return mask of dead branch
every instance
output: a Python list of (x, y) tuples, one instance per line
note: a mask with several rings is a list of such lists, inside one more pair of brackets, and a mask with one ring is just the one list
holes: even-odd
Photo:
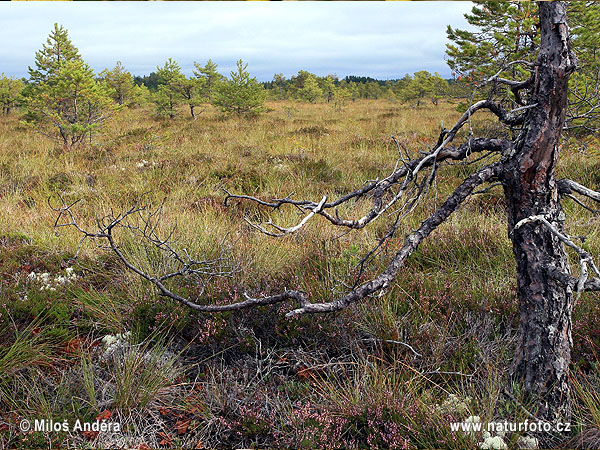
[[(574, 277), (558, 268), (554, 266), (549, 266), (547, 270), (550, 277), (562, 283), (563, 285), (568, 286), (572, 289), (576, 289), (579, 279)], [(595, 278), (589, 279), (584, 283), (582, 290), (584, 292), (596, 291), (600, 291), (600, 278)]]
[(564, 129), (570, 130), (577, 129), (582, 129), (588, 132), (594, 133), (599, 131), (598, 120), (600, 117), (600, 97), (599, 93), (600, 85), (600, 71), (596, 65), (591, 76), (585, 76), (580, 80), (575, 79), (573, 85), (569, 90), (571, 100), (568, 105), (567, 116)]
[(595, 264), (591, 255), (586, 251), (572, 241), (571, 237), (558, 230), (557, 227), (550, 223), (547, 218), (541, 215), (527, 217), (521, 220), (514, 226), (513, 231), (528, 223), (539, 222), (546, 226), (559, 240), (569, 247), (575, 250), (579, 256), (580, 272), (580, 276), (576, 284), (577, 299), (579, 299), (581, 292), (585, 290), (585, 285), (588, 278), (588, 263), (596, 275), (600, 278), (600, 272)]
[(595, 210), (589, 207), (581, 201), (576, 197), (570, 194), (565, 194), (566, 197), (569, 198), (582, 207), (592, 213), (596, 215), (600, 214), (600, 210)]
[(485, 108), (489, 110), (503, 123), (510, 126), (523, 125), (525, 118), (525, 114), (515, 114), (515, 113), (527, 110), (533, 108), (538, 105), (536, 104), (528, 105), (508, 111), (505, 110), (499, 103), (488, 100), (482, 100), (483, 104), (482, 108)]
[(600, 291), (600, 278), (595, 278), (590, 280), (587, 280), (584, 286), (584, 291)]
[[(296, 206), (306, 210), (313, 211), (326, 219), (334, 225), (355, 229), (360, 229), (381, 216), (395, 205), (403, 197), (408, 199), (401, 208), (413, 206), (415, 196), (418, 200), (424, 192), (427, 186), (417, 179), (419, 172), (425, 168), (434, 167), (441, 162), (449, 160), (463, 160), (473, 153), (488, 151), (503, 154), (509, 153), (512, 148), (512, 142), (503, 139), (483, 138), (471, 138), (459, 146), (447, 146), (447, 143), (467, 120), (465, 112), (462, 119), (461, 125), (446, 133), (447, 137), (439, 147), (420, 158), (408, 161), (387, 177), (367, 184), (356, 190), (344, 195), (332, 202), (325, 202), (319, 207), (319, 203), (306, 200), (293, 200), (290, 195), (284, 198), (267, 201), (251, 196), (234, 194), (226, 190), (225, 205), (232, 199), (249, 200), (263, 206), (278, 209), (284, 205)], [(341, 218), (335, 208), (344, 203), (362, 198), (368, 194), (372, 194), (372, 207), (365, 215), (356, 219), (349, 219)], [(385, 196), (390, 193), (392, 188), (399, 185), (399, 191), (393, 194), (388, 202), (384, 201)], [(250, 224), (255, 228), (268, 235), (276, 235), (260, 227)], [(331, 208), (335, 210), (334, 214), (328, 213)]]
[(312, 217), (317, 214), (321, 211), (326, 200), (328, 196), (323, 196), (322, 200), (319, 203), (300, 223), (295, 226), (288, 228), (284, 228), (277, 225), (270, 221), (267, 222), (267, 225), (270, 225), (280, 232), (278, 233), (273, 233), (268, 231), (262, 227), (249, 221), (246, 217), (245, 220), (249, 225), (270, 236), (275, 237), (279, 237), (283, 236), (287, 234), (291, 234), (297, 231), (303, 227), (308, 221)]
[[(253, 298), (246, 295), (246, 300), (228, 305), (201, 305), (174, 292), (165, 285), (166, 281), (178, 277), (192, 277), (200, 282), (201, 288), (196, 298), (202, 296), (207, 278), (233, 276), (239, 269), (239, 264), (227, 265), (228, 261), (221, 255), (216, 259), (197, 260), (190, 257), (186, 249), (178, 252), (169, 241), (173, 232), (165, 239), (159, 237), (157, 230), (162, 211), (162, 205), (154, 211), (137, 202), (127, 211), (118, 215), (111, 214), (96, 218), (96, 231), (89, 231), (82, 227), (76, 218), (72, 209), (78, 202), (67, 203), (63, 197), (59, 195), (61, 206), (53, 207), (49, 198), (49, 205), (58, 215), (54, 226), (56, 233), (61, 227), (72, 226), (83, 235), (79, 242), (74, 259), (77, 258), (84, 242), (89, 239), (95, 242), (98, 247), (113, 252), (126, 268), (153, 284), (157, 288), (159, 295), (169, 298), (197, 311), (206, 312), (219, 312), (239, 310), (259, 306), (269, 305), (289, 300), (295, 300), (301, 308), (307, 303), (307, 295), (299, 291), (286, 291), (279, 294), (261, 298)], [(115, 233), (120, 228), (132, 232), (145, 241), (150, 243), (167, 255), (177, 266), (177, 270), (159, 276), (151, 275), (132, 262), (121, 249), (116, 240)]]
[(485, 167), (467, 178), (430, 217), (423, 222), (419, 228), (407, 237), (402, 248), (396, 254), (384, 272), (370, 281), (363, 284), (343, 297), (334, 301), (326, 303), (308, 303), (304, 306), (286, 313), (288, 317), (301, 314), (338, 311), (345, 308), (351, 304), (389, 286), (407, 259), (417, 248), (421, 241), (449, 217), (471, 194), (476, 187), (499, 175), (502, 169), (502, 163), (495, 163)]
[(486, 188), (479, 190), (473, 192), (473, 195), (478, 194), (483, 194), (488, 193), (494, 188), (498, 186), (502, 186), (502, 183), (500, 182), (496, 182), (491, 184)]
[(584, 186), (572, 180), (566, 179), (562, 179), (557, 182), (558, 191), (560, 195), (569, 198), (585, 209), (596, 215), (600, 214), (600, 210), (592, 209), (576, 197), (572, 195), (574, 192), (590, 199), (600, 202), (600, 192), (595, 191)]
[(403, 346), (407, 348), (413, 353), (415, 357), (422, 357), (423, 355), (415, 350), (410, 344), (401, 341), (388, 339), (381, 339), (373, 337), (371, 338), (365, 338), (361, 340), (365, 342), (370, 342), (383, 343), (399, 345)]
[[(230, 199), (249, 200), (263, 206), (277, 209), (286, 204), (291, 205), (310, 211), (314, 211), (335, 225), (356, 229), (362, 228), (382, 215), (408, 193), (410, 196), (419, 190), (423, 193), (426, 186), (418, 182), (418, 176), (424, 168), (434, 168), (429, 177), (433, 181), (437, 164), (448, 159), (463, 160), (469, 157), (472, 153), (486, 151), (509, 154), (513, 147), (512, 141), (501, 139), (471, 138), (459, 146), (449, 146), (463, 126), (470, 121), (472, 115), (482, 109), (488, 109), (507, 123), (515, 124), (522, 122), (524, 115), (516, 116), (506, 112), (500, 105), (488, 100), (482, 100), (470, 106), (467, 110), (450, 130), (442, 129), (436, 147), (419, 159), (405, 160), (402, 155), (398, 141), (392, 137), (397, 146), (400, 158), (404, 162), (401, 166), (396, 168), (388, 177), (364, 185), (360, 188), (344, 195), (332, 202), (324, 203), (320, 208), (318, 203), (306, 200), (291, 200), (291, 194), (284, 198), (265, 201), (252, 196), (235, 194), (224, 189), (226, 196), (223, 203), (227, 206)], [(341, 219), (336, 210), (334, 215), (327, 211), (351, 200), (361, 198), (368, 194), (372, 195), (372, 207), (363, 217), (356, 219)], [(392, 196), (390, 201), (384, 202), (385, 195), (390, 193), (392, 188), (400, 185), (399, 191)], [(275, 235), (262, 227), (249, 223), (253, 227), (266, 234)], [(281, 229), (281, 233), (288, 234)], [(273, 226), (272, 222), (267, 224)]]
[[(225, 205), (232, 199), (249, 200), (262, 206), (278, 209), (287, 204), (310, 212), (298, 225), (287, 228), (277, 225), (270, 219), (266, 222), (266, 226), (274, 227), (277, 232), (273, 232), (260, 225), (245, 219), (250, 226), (269, 236), (280, 237), (297, 231), (312, 217), (317, 214), (323, 217), (334, 225), (354, 229), (361, 229), (389, 211), (397, 217), (385, 235), (379, 239), (374, 248), (363, 257), (356, 267), (359, 271), (349, 294), (336, 302), (315, 304), (307, 303), (287, 315), (340, 310), (359, 298), (363, 298), (386, 286), (394, 275), (384, 273), (369, 286), (359, 286), (364, 270), (364, 266), (383, 248), (383, 244), (394, 236), (402, 219), (414, 210), (434, 181), (438, 167), (443, 162), (450, 160), (464, 161), (472, 154), (480, 152), (488, 152), (487, 157), (495, 154), (510, 155), (513, 150), (513, 145), (509, 140), (485, 138), (470, 138), (460, 146), (449, 145), (463, 126), (469, 121), (472, 114), (481, 109), (488, 109), (507, 118), (507, 113), (491, 101), (484, 100), (474, 104), (467, 110), (450, 130), (442, 129), (438, 142), (434, 149), (417, 159), (410, 159), (405, 147), (392, 135), (392, 140), (396, 145), (401, 166), (397, 162), (393, 172), (382, 180), (376, 180), (365, 185), (328, 203), (324, 195), (319, 203), (306, 200), (293, 200), (291, 194), (285, 197), (268, 201), (246, 195), (236, 195), (226, 190)], [(367, 196), (371, 197), (371, 208), (360, 218), (341, 218), (336, 207), (351, 200), (358, 200)], [(397, 269), (416, 247), (420, 241), (436, 227), (429, 228), (437, 219), (434, 213), (405, 244), (403, 255)], [(477, 185), (488, 181), (485, 168), (467, 180), (475, 180)], [(446, 202), (438, 212), (442, 214), (444, 210), (450, 208), (449, 215), (463, 200), (453, 205), (454, 197)], [(470, 185), (474, 181), (468, 181), (466, 185)], [(462, 192), (457, 190), (456, 197)], [(500, 174), (494, 170), (494, 176)], [(403, 148), (407, 156), (403, 155)]]
[(568, 179), (562, 179), (557, 181), (557, 185), (559, 194), (572, 194), (572, 192), (579, 194), (596, 201), (600, 203), (600, 192), (595, 191), (580, 184), (572, 180)]

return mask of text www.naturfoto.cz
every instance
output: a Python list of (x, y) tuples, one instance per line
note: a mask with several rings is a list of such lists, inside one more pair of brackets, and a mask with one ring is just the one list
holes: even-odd
[(569, 432), (572, 424), (559, 422), (555, 424), (549, 422), (539, 421), (532, 421), (526, 420), (523, 422), (510, 422), (506, 421), (500, 422), (490, 422), (486, 424), (476, 421), (453, 422), (449, 424), (452, 432), (461, 431), (468, 433), (474, 433), (484, 431), (491, 433), (504, 432), (564, 432)]

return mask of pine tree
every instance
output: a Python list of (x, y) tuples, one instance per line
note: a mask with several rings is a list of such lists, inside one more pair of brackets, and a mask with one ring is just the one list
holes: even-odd
[(341, 111), (345, 105), (348, 99), (349, 99), (353, 96), (349, 88), (338, 86), (334, 88), (332, 96), (333, 105), (336, 110)]
[(348, 88), (350, 92), (351, 96), (351, 98), (353, 102), (360, 98), (360, 93), (357, 85), (356, 82), (352, 81), (348, 83)]
[[(316, 79), (316, 75), (304, 70), (299, 70), (297, 75), (292, 76), (289, 82), (288, 87), (288, 92), (291, 97), (297, 99), (304, 100), (301, 95), (300, 92), (304, 87), (306, 80), (312, 77)], [(322, 94), (320, 92), (319, 96)]]
[(299, 98), (303, 100), (311, 103), (315, 103), (322, 97), (323, 93), (322, 89), (320, 88), (316, 78), (314, 75), (309, 73), (303, 80), (303, 86), (298, 92)]
[(175, 117), (177, 107), (183, 99), (183, 87), (186, 82), (185, 76), (181, 73), (181, 69), (177, 62), (169, 58), (162, 67), (157, 67), (157, 74), (159, 78), (159, 83), (157, 91), (154, 97), (154, 101), (156, 105), (157, 114), (161, 115), (165, 115), (172, 119)]
[[(474, 86), (478, 81), (496, 74), (500, 71), (500, 77), (509, 78), (516, 82), (526, 83), (530, 75), (530, 67), (534, 64), (540, 44), (539, 18), (536, 4), (527, 1), (511, 2), (483, 1), (473, 7), (471, 14), (465, 14), (468, 23), (478, 29), (474, 31), (459, 30), (448, 26), (447, 35), (452, 43), (447, 45), (448, 64), (457, 76), (457, 80)], [(579, 62), (578, 72), (569, 79), (570, 97), (566, 121), (567, 128), (600, 131), (600, 4), (592, 1), (577, 1), (568, 3), (573, 46), (577, 51)], [(523, 100), (511, 95), (511, 86), (505, 86), (505, 100), (511, 100), (515, 107), (522, 106)], [(483, 98), (490, 93), (487, 89), (479, 89), (479, 96)]]
[(240, 60), (237, 63), (237, 71), (232, 71), (230, 75), (231, 79), (225, 81), (218, 84), (213, 99), (212, 104), (218, 107), (224, 112), (230, 112), (240, 114), (256, 114), (261, 112), (266, 96), (266, 92), (261, 84), (258, 83), (255, 77), (251, 77), (247, 71), (248, 64)]
[(104, 121), (120, 108), (113, 102), (105, 85), (97, 82), (93, 71), (81, 58), (77, 49), (69, 39), (67, 30), (56, 24), (46, 43), (36, 54), (36, 69), (29, 68), (30, 80), (23, 93), (26, 112), (25, 119), (27, 123), (41, 133), (61, 143), (68, 149), (81, 145), (87, 136), (91, 139), (94, 132), (100, 129)]
[(447, 90), (447, 82), (440, 77), (438, 73), (431, 74), (426, 71), (419, 71), (414, 74), (414, 78), (407, 75), (408, 76), (401, 80), (401, 86), (398, 90), (400, 100), (407, 102), (416, 100), (416, 106), (420, 106), (422, 100), (429, 97), (434, 105), (438, 104), (439, 100)]
[(588, 132), (598, 132), (600, 128), (600, 5), (596, 2), (577, 1), (568, 3), (570, 23), (572, 30), (572, 42), (578, 53), (579, 65), (578, 70), (570, 79), (570, 90), (568, 115), (570, 119), (569, 128), (578, 129)]
[(274, 75), (273, 80), (273, 84), (278, 90), (278, 98), (282, 101), (285, 97), (284, 93), (284, 89), (286, 82), (285, 76), (281, 73), (278, 73)]
[(42, 134), (62, 143), (68, 150), (85, 142), (85, 138), (89, 136), (91, 141), (92, 134), (97, 131), (111, 114), (118, 110), (118, 106), (113, 102), (105, 85), (95, 81), (92, 69), (84, 62), (80, 60), (69, 60), (61, 63), (48, 80), (37, 84), (29, 90), (26, 105), (27, 109), (26, 120)]
[(214, 92), (219, 82), (220, 82), (225, 78), (217, 70), (217, 65), (210, 58), (204, 67), (195, 61), (194, 64), (197, 70), (192, 71), (196, 77), (200, 79), (204, 79), (202, 86), (202, 96), (206, 98), (208, 102), (212, 102)]
[(337, 75), (327, 75), (327, 77), (322, 78), (320, 83), (319, 83), (327, 103), (330, 103), (334, 98), (334, 94), (336, 86), (335, 83), (337, 80)]
[(205, 86), (206, 80), (202, 78), (191, 77), (184, 80), (183, 84), (181, 86), (181, 93), (183, 97), (188, 105), (190, 109), (190, 114), (195, 121), (196, 119), (195, 108), (203, 103), (203, 99), (202, 92)]
[[(454, 44), (447, 44), (448, 66), (460, 76), (490, 76), (496, 73), (500, 67), (505, 67), (511, 62), (517, 60), (534, 61), (539, 47), (538, 16), (536, 4), (532, 2), (509, 2), (483, 1), (473, 7), (471, 14), (464, 14), (469, 24), (476, 27), (478, 31), (467, 31), (453, 28), (448, 25), (447, 32), (448, 39)], [(525, 77), (530, 73), (516, 64), (510, 68), (510, 76), (516, 76), (520, 70)]]
[(30, 83), (38, 83), (50, 81), (59, 69), (62, 63), (81, 59), (78, 49), (72, 43), (65, 28), (55, 22), (54, 27), (49, 36), (46, 44), (43, 44), (42, 49), (36, 52), (35, 59), (36, 69), (29, 67)]
[(128, 105), (131, 107), (141, 107), (147, 105), (151, 100), (151, 94), (149, 90), (144, 83), (137, 85), (134, 84), (133, 89), (130, 100)]
[(106, 69), (100, 73), (100, 76), (103, 81), (111, 91), (111, 96), (119, 105), (128, 104), (132, 100), (134, 84), (133, 82), (133, 78), (130, 72), (126, 71), (124, 67), (120, 61), (117, 61), (115, 67), (111, 70)]

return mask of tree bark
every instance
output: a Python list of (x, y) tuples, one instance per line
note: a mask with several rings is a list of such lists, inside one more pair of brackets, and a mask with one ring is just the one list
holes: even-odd
[(567, 107), (568, 77), (575, 68), (576, 60), (569, 47), (565, 8), (563, 2), (540, 2), (541, 46), (535, 69), (529, 104), (536, 105), (529, 110), (523, 130), (517, 139), (514, 153), (505, 166), (503, 184), (508, 207), (508, 225), (517, 267), (517, 282), (520, 317), (517, 346), (511, 370), (512, 380), (518, 383), (523, 390), (525, 402), (537, 405), (537, 411), (531, 411), (540, 419), (556, 422), (570, 417), (568, 375), (571, 341), (571, 316), (573, 297), (572, 289), (551, 277), (548, 269), (553, 266), (569, 274), (569, 264), (563, 245), (547, 226), (539, 222), (531, 222), (515, 229), (515, 225), (521, 220), (531, 216), (542, 215), (559, 230), (563, 231), (564, 217), (558, 198), (555, 174), (559, 153), (559, 141)]

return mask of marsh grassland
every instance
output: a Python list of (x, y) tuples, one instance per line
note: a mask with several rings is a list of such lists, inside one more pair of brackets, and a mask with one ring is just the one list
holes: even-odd
[[(123, 110), (86, 146), (68, 152), (21, 125), (17, 114), (0, 118), (0, 447), (185, 447), (474, 448), (482, 436), (450, 431), (450, 424), (477, 415), (482, 421), (527, 419), (526, 406), (501, 394), (513, 351), (513, 340), (518, 321), (514, 261), (507, 233), (501, 187), (473, 197), (423, 244), (385, 294), (335, 314), (285, 319), (289, 305), (213, 315), (196, 313), (157, 295), (153, 287), (125, 269), (114, 256), (86, 240), (75, 263), (71, 262), (81, 236), (73, 227), (54, 228), (58, 193), (68, 202), (79, 201), (72, 209), (80, 225), (93, 230), (95, 217), (127, 210), (143, 195), (144, 204), (163, 207), (159, 230), (165, 236), (174, 228), (173, 245), (201, 258), (225, 257), (239, 269), (232, 277), (208, 278), (199, 303), (225, 303), (238, 300), (245, 292), (257, 296), (298, 288), (326, 302), (352, 286), (356, 265), (386, 231), (392, 217), (382, 217), (366, 229), (345, 234), (315, 217), (299, 233), (275, 240), (251, 228), (243, 219), (293, 225), (303, 217), (296, 209), (267, 210), (239, 200), (223, 205), (224, 190), (267, 199), (289, 195), (318, 201), (324, 195), (335, 197), (392, 171), (398, 159), (392, 133), (415, 155), (436, 143), (441, 118), (448, 127), (460, 116), (452, 103), (411, 108), (394, 102), (362, 100), (347, 104), (341, 112), (325, 104), (267, 102), (268, 112), (256, 118), (227, 117), (206, 105), (194, 122), (183, 109), (175, 120), (155, 119), (147, 109)], [(600, 330), (600, 295), (583, 294), (574, 310), (573, 349), (573, 432), (556, 436), (557, 444), (580, 432), (600, 427), (599, 360)], [(445, 164), (429, 194), (366, 269), (365, 278), (381, 270), (408, 234), (456, 187), (472, 167)], [(589, 186), (600, 186), (599, 142), (587, 138), (564, 141), (560, 173)], [(121, 432), (19, 432), (20, 420), (91, 421), (100, 416), (121, 424)], [(157, 275), (171, 266), (168, 258), (125, 230), (117, 236), (122, 250), (141, 267)], [(599, 218), (567, 202), (571, 233), (586, 236), (585, 247), (595, 255), (600, 250)], [(493, 136), (505, 132), (483, 118), (473, 123), (475, 134)], [(201, 286), (185, 279), (171, 286), (192, 298)], [(368, 208), (368, 201), (340, 207), (340, 216), (357, 215)], [(516, 445), (519, 432), (505, 438), (509, 445)]]

